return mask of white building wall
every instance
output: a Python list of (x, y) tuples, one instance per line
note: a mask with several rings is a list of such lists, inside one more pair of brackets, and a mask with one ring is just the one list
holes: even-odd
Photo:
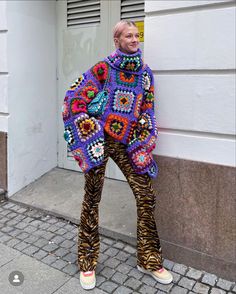
[(7, 57), (7, 30), (6, 9), (6, 1), (0, 1), (0, 131), (5, 132), (7, 132), (8, 128), (8, 103), (7, 90), (8, 78)]
[(145, 3), (145, 60), (150, 66), (154, 72), (157, 98), (156, 107), (159, 129), (159, 139), (155, 154), (231, 166), (235, 166), (235, 26), (235, 1), (147, 1)]
[(7, 1), (7, 21), (8, 25), (7, 44), (8, 68), (9, 75), (8, 86), (8, 109), (9, 113), (8, 132), (8, 195), (10, 196), (20, 189), (36, 179), (57, 165), (57, 124), (56, 61), (56, 1)]

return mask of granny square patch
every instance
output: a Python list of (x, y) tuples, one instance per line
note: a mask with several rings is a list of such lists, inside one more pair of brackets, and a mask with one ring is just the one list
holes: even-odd
[(105, 62), (100, 62), (96, 64), (91, 70), (92, 73), (95, 78), (101, 82), (105, 81), (107, 79), (108, 75), (108, 70), (109, 68), (107, 63)]
[(124, 56), (122, 61), (120, 65), (120, 68), (125, 70), (132, 71), (138, 71), (141, 66), (140, 58), (137, 56), (132, 57), (126, 56)]
[(71, 90), (73, 90), (77, 88), (78, 86), (82, 85), (82, 84), (85, 79), (85, 74), (82, 74), (81, 76), (74, 81), (70, 87)]
[(127, 91), (119, 89), (116, 89), (114, 93), (114, 98), (112, 108), (115, 112), (116, 111), (123, 113), (130, 113), (132, 110), (133, 102), (134, 104), (135, 94), (131, 91)]
[(120, 71), (116, 71), (116, 81), (118, 85), (121, 85), (129, 87), (136, 87), (138, 83), (138, 76), (130, 73)]
[(64, 100), (64, 102), (62, 108), (62, 116), (64, 121), (68, 119), (69, 117), (69, 106), (68, 101)]
[(86, 103), (83, 99), (79, 98), (74, 98), (70, 100), (72, 101), (70, 103), (71, 109), (71, 111), (73, 115), (77, 114), (81, 112), (85, 112), (86, 114), (87, 110), (87, 106)]
[(131, 156), (134, 163), (137, 168), (141, 171), (147, 168), (152, 162), (151, 156), (146, 152), (145, 148), (140, 147), (135, 150), (134, 151)]
[(86, 114), (82, 114), (81, 116), (75, 119), (74, 123), (77, 129), (78, 135), (82, 142), (84, 142), (91, 138), (97, 133), (99, 132), (101, 128), (99, 124), (96, 120), (95, 118), (91, 117), (91, 118)]
[(89, 103), (96, 95), (98, 93), (98, 89), (94, 82), (91, 80), (89, 80), (83, 87), (78, 89), (78, 91), (76, 91), (74, 96), (77, 97), (84, 99), (85, 101)]
[(113, 114), (109, 114), (106, 121), (105, 126), (105, 128), (106, 132), (116, 139), (121, 140), (124, 136), (125, 135), (128, 124), (128, 119), (124, 117), (117, 115)]
[(142, 102), (143, 95), (142, 94), (138, 94), (140, 95), (137, 95), (136, 103), (134, 109), (134, 115), (137, 119), (139, 117), (140, 113), (141, 106)]
[(88, 166), (85, 154), (83, 152), (80, 148), (78, 148), (73, 151), (72, 152), (73, 155), (76, 160), (76, 162), (77, 160), (79, 165), (82, 170), (82, 171), (86, 171), (89, 166)]
[(71, 146), (75, 144), (75, 139), (73, 134), (73, 130), (72, 126), (66, 126), (64, 132), (64, 138), (68, 144), (68, 146)]
[(102, 138), (98, 138), (98, 139), (94, 141), (87, 146), (87, 150), (89, 157), (89, 159), (93, 162), (97, 163), (103, 160), (104, 156), (104, 139)]
[(152, 122), (150, 114), (146, 113), (143, 113), (140, 117), (138, 123), (139, 123), (139, 127), (142, 129), (147, 129), (152, 130), (153, 128)]

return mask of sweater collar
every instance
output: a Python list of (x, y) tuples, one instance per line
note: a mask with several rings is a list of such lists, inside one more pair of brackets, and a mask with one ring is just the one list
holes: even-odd
[(116, 69), (121, 70), (125, 72), (136, 74), (138, 74), (142, 72), (143, 64), (142, 57), (142, 53), (140, 49), (135, 53), (133, 54), (126, 54), (121, 51), (118, 49), (112, 53), (105, 59), (110, 65)]

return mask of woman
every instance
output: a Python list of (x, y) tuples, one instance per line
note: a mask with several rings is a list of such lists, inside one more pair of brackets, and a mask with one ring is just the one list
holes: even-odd
[(162, 252), (154, 218), (155, 197), (150, 178), (157, 176), (157, 167), (151, 153), (155, 146), (155, 141), (157, 137), (157, 131), (154, 113), (154, 81), (152, 73), (149, 67), (143, 63), (139, 46), (139, 34), (135, 23), (130, 21), (120, 21), (114, 28), (113, 34), (116, 51), (102, 61), (91, 68), (78, 79), (66, 93), (63, 110), (63, 118), (65, 126), (65, 131), (64, 135), (69, 147), (85, 175), (85, 194), (81, 213), (78, 252), (78, 261), (80, 268), (80, 278), (81, 286), (85, 289), (91, 289), (95, 287), (96, 280), (95, 273), (99, 252), (98, 213), (98, 207), (101, 197), (106, 164), (110, 156), (123, 172), (134, 194), (137, 205), (137, 266), (139, 270), (150, 275), (163, 284), (169, 284), (172, 280), (172, 276), (163, 266)]

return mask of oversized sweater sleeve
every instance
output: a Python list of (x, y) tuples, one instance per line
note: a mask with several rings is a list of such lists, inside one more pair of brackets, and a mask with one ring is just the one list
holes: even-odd
[(107, 78), (108, 66), (105, 62), (98, 63), (83, 74), (74, 82), (66, 93), (64, 100), (62, 111), (64, 126), (64, 137), (67, 143), (68, 150), (72, 152), (74, 158), (80, 166), (83, 172), (87, 172), (92, 168), (98, 165), (100, 165), (103, 160), (104, 154), (104, 135), (103, 128), (100, 121), (96, 118), (89, 115), (87, 109), (88, 105), (96, 95), (103, 87), (104, 82)]
[[(157, 134), (158, 136), (157, 124), (155, 115), (154, 100), (154, 78), (151, 69), (147, 66), (142, 76), (143, 98), (140, 113), (136, 127), (134, 139), (130, 143), (128, 148), (128, 152), (133, 157), (133, 163), (137, 162), (136, 167), (134, 163), (134, 168), (138, 168), (137, 166), (140, 164), (138, 160), (134, 160), (136, 158), (135, 155), (142, 150), (142, 156), (143, 160), (142, 173), (148, 173), (151, 177), (155, 177), (158, 172), (158, 168), (156, 163), (152, 156), (152, 151), (156, 145)], [(137, 158), (141, 158), (140, 156)]]

